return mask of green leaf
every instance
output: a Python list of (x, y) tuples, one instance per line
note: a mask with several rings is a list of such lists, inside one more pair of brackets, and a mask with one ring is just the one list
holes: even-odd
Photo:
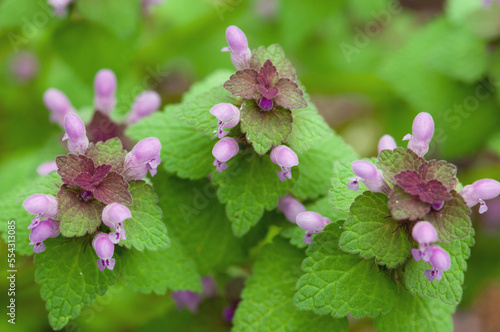
[(358, 256), (345, 253), (338, 248), (338, 242), (341, 230), (333, 223), (326, 227), (324, 232), (317, 235), (307, 250), (308, 257), (303, 262), (302, 269), (305, 273), (297, 283), (297, 292), (294, 298), (294, 302), (297, 308), (303, 310), (311, 310), (320, 315), (330, 314), (334, 317), (344, 317), (349, 313), (354, 317), (361, 317), (366, 316), (375, 317), (382, 313), (386, 313), (394, 307), (397, 296), (397, 287), (395, 282), (378, 269), (377, 265), (373, 266), (373, 261), (363, 259)]
[(357, 197), (351, 208), (352, 215), (347, 219), (344, 225), (345, 230), (341, 235), (339, 244), (343, 251), (353, 254), (360, 254), (360, 256), (367, 259), (374, 258), (377, 263), (381, 265), (386, 265), (390, 268), (394, 268), (404, 262), (410, 254), (411, 243), (404, 229), (400, 227), (397, 221), (390, 217), (390, 211), (388, 205), (388, 199), (385, 194), (368, 191)]
[(273, 145), (276, 146), (285, 141), (292, 130), (292, 118), (291, 111), (278, 107), (273, 110), (265, 112), (261, 111), (253, 100), (247, 102), (242, 106), (241, 113), (241, 129), (243, 133), (246, 133), (246, 138), (252, 145), (254, 149), (258, 154), (262, 155), (269, 151)]
[[(287, 144), (297, 153), (301, 153), (306, 151), (326, 138), (331, 131), (328, 125), (318, 112), (315, 106), (309, 101), (308, 107), (301, 109), (292, 111), (293, 120), (292, 131), (288, 137)], [(306, 100), (309, 98), (305, 95)]]
[(159, 172), (153, 179), (155, 190), (159, 194), (160, 205), (164, 211), (164, 219), (173, 238), (179, 239), (185, 249), (187, 256), (191, 257), (196, 262), (200, 274), (203, 275), (222, 270), (233, 264), (240, 263), (244, 258), (243, 241), (234, 237), (230, 223), (226, 216), (224, 206), (217, 201), (216, 190), (207, 179), (196, 181), (181, 180), (173, 176), (168, 176), (163, 172)]
[(137, 29), (139, 21), (141, 18), (141, 4), (139, 0), (109, 0), (105, 1), (95, 0), (83, 0), (75, 2), (80, 14), (84, 17), (92, 21), (99, 23), (113, 31), (118, 37), (125, 39), (134, 34)]
[(282, 239), (275, 238), (272, 244), (268, 244), (262, 249), (261, 254), (253, 267), (253, 272), (246, 282), (244, 290), (241, 296), (243, 300), (239, 303), (233, 322), (235, 331), (323, 331), (345, 331), (348, 327), (348, 319), (333, 319), (329, 317), (315, 315), (310, 312), (299, 312), (294, 306), (292, 300), (296, 282), (300, 275), (300, 266), (304, 256), (304, 252), (291, 246)]
[[(28, 39), (39, 29), (38, 21), (43, 19), (44, 25), (48, 24), (52, 20), (56, 20), (52, 9), (46, 1), (20, 0), (5, 0), (0, 3), (0, 28), (7, 28), (24, 26), (23, 33), (15, 34), (18, 38), (23, 38), (23, 44), (28, 43)], [(15, 39), (14, 34), (8, 33), (6, 37), (10, 40)], [(19, 48), (13, 46), (16, 51)]]
[[(135, 140), (139, 140), (153, 136), (158, 138), (162, 144), (161, 153), (162, 165), (168, 171), (177, 174), (180, 178), (198, 179), (206, 177), (209, 173), (215, 169), (213, 165), (214, 158), (211, 152), (215, 142), (208, 137), (197, 131), (184, 121), (176, 117), (179, 113), (181, 109), (181, 105), (168, 105), (164, 112), (158, 112), (129, 127), (126, 132), (127, 136)], [(213, 129), (215, 132), (217, 126), (216, 119), (213, 118)]]
[(124, 222), (124, 228), (127, 239), (120, 241), (120, 245), (130, 249), (132, 246), (139, 251), (146, 249), (151, 250), (157, 250), (167, 248), (170, 244), (170, 240), (167, 234), (167, 229), (162, 220), (162, 211), (157, 204), (158, 198), (154, 192), (152, 187), (143, 181), (135, 181), (130, 183), (130, 190), (133, 200), (133, 204), (127, 207), (131, 210), (132, 217)]
[(99, 271), (96, 262), (98, 258), (93, 249), (85, 245), (86, 241), (82, 239), (65, 243), (57, 239), (49, 239), (45, 241), (46, 251), (35, 256), (35, 261), (38, 266), (35, 276), (35, 281), (41, 285), (41, 297), (47, 302), (46, 307), (49, 312), (49, 324), (56, 330), (60, 330), (68, 323), (69, 319), (74, 319), (80, 314), (82, 309), (89, 307), (96, 299), (98, 295), (102, 296), (106, 293), (108, 286), (115, 284), (115, 271), (119, 270), (118, 259), (114, 271)]
[(438, 243), (441, 247), (449, 253), (451, 260), (451, 266), (449, 270), (443, 272), (442, 280), (435, 280), (431, 282), (424, 275), (425, 270), (431, 269), (430, 264), (422, 261), (416, 261), (412, 259), (408, 260), (405, 266), (405, 274), (404, 279), (406, 286), (411, 293), (421, 296), (428, 296), (440, 299), (444, 302), (449, 304), (456, 305), (460, 302), (462, 295), (462, 285), (464, 281), (464, 272), (467, 268), (466, 260), (470, 255), (470, 248), (474, 243), (473, 232), (472, 230), (467, 238), (452, 241), (448, 243)]
[(27, 212), (24, 208), (22, 204), (26, 198), (33, 194), (37, 193), (56, 196), (60, 186), (62, 183), (59, 176), (55, 171), (46, 176), (39, 176), (27, 186), (25, 185), (15, 189), (10, 192), (0, 200), (0, 211), (2, 219), (5, 222), (0, 223), (0, 228), (2, 236), (6, 243), (8, 242), (8, 226), (7, 221), (14, 220), (16, 227), (16, 253), (22, 255), (33, 255), (32, 247), (29, 243), (29, 235), (31, 231), (27, 229), (33, 219), (34, 215)]
[(112, 166), (111, 171), (121, 173), (123, 169), (125, 158), (127, 152), (123, 148), (121, 141), (117, 138), (113, 138), (104, 142), (90, 143), (86, 155), (94, 160), (94, 163), (96, 167), (104, 164)]
[(251, 67), (257, 70), (264, 65), (267, 60), (271, 60), (272, 63), (276, 68), (281, 78), (288, 78), (295, 81), (295, 70), (292, 65), (290, 61), (286, 59), (284, 52), (280, 45), (274, 44), (266, 48), (262, 46), (255, 50), (253, 52), (251, 60)]
[(331, 133), (328, 137), (317, 144), (310, 149), (302, 153), (298, 154), (299, 162), (300, 175), (291, 191), (293, 195), (301, 199), (314, 199), (327, 194), (330, 187), (330, 181), (334, 175), (334, 161), (342, 159), (355, 159), (358, 157), (355, 151), (348, 145), (344, 142), (342, 138), (334, 133)]
[[(348, 179), (355, 176), (355, 175), (351, 168), (352, 160), (342, 160), (334, 162), (333, 172), (333, 176), (331, 181), (332, 185), (332, 189), (330, 189), (329, 194), (330, 202), (334, 209), (344, 212), (344, 217), (347, 218), (350, 214), (349, 210), (351, 205), (357, 197), (367, 190), (367, 187), (361, 182), (359, 182), (359, 190), (355, 191), (348, 189), (347, 184), (351, 181)], [(370, 162), (375, 163), (375, 158), (370, 159), (362, 159)]]
[(147, 250), (149, 251), (140, 252), (129, 250), (125, 251), (121, 257), (122, 271), (123, 278), (127, 286), (136, 291), (147, 294), (153, 292), (159, 295), (164, 295), (168, 289), (175, 291), (180, 290), (189, 290), (197, 292), (201, 292), (202, 290), (200, 282), (201, 278), (197, 270), (195, 262), (187, 255), (182, 245), (176, 240), (172, 239), (171, 246), (168, 248), (155, 251)]
[[(226, 204), (226, 212), (228, 217), (232, 223), (232, 230), (236, 236), (241, 236), (248, 232), (252, 226), (256, 225), (261, 218), (265, 210), (273, 210), (277, 205), (278, 201), (278, 197), (284, 196), (293, 185), (293, 181), (289, 180), (281, 182), (276, 174), (278, 167), (272, 163), (268, 155), (260, 157), (254, 153), (246, 153), (240, 152), (239, 155), (228, 162), (228, 169), (221, 173), (213, 173), (213, 180), (214, 184), (218, 185), (217, 195), (220, 201)], [(292, 173), (297, 171), (292, 168)]]
[(231, 96), (230, 92), (225, 89), (222, 85), (229, 76), (219, 82), (223, 76), (220, 72), (216, 72), (198, 84), (184, 96), (181, 106), (181, 110), (178, 111), (177, 117), (185, 121), (206, 136), (215, 137), (217, 129), (217, 119), (210, 113), (210, 109), (215, 105), (219, 103), (230, 103), (235, 104), (236, 98)]
[(412, 150), (406, 149), (400, 147), (393, 150), (384, 150), (380, 152), (377, 164), (377, 167), (383, 172), (384, 178), (388, 181), (393, 184), (397, 184), (397, 182), (394, 178), (394, 176), (405, 170), (410, 170), (418, 172), (419, 167), (424, 163), (424, 159), (416, 155)]
[(393, 309), (388, 314), (378, 316), (375, 320), (375, 328), (381, 332), (417, 332), (421, 331), (436, 332), (440, 332), (453, 331), (453, 323), (451, 315), (455, 310), (454, 306), (446, 304), (439, 300), (428, 297), (413, 296), (406, 290), (401, 287), (397, 302)]
[(389, 202), (390, 212), (393, 218), (397, 220), (404, 220), (409, 219), (410, 221), (414, 221), (421, 218), (424, 218), (427, 213), (431, 210), (431, 204), (421, 201), (418, 196), (413, 196), (405, 192), (402, 188), (398, 186), (394, 186), (394, 187), (389, 194)]
[(60, 222), (60, 226), (61, 234), (66, 237), (70, 237), (81, 236), (94, 233), (101, 222), (101, 216), (104, 205), (95, 199), (92, 199), (88, 201), (81, 199), (79, 191), (72, 190), (65, 185), (63, 185), (57, 195), (58, 205), (58, 215), (57, 217)]
[(453, 199), (446, 201), (443, 207), (438, 211), (431, 210), (431, 212), (425, 218), (437, 228), (439, 241), (447, 242), (451, 240), (460, 239), (464, 238), (468, 236), (472, 227), (469, 215), (471, 211), (460, 194), (455, 191), (451, 191)]

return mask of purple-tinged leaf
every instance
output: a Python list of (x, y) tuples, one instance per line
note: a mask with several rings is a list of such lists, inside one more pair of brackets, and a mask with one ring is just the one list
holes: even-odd
[(84, 189), (89, 191), (93, 191), (95, 190), (95, 186), (93, 184), (92, 179), (92, 175), (86, 172), (82, 172), (84, 173), (81, 173), (73, 179), (73, 184), (75, 184)]
[(453, 197), (449, 193), (446, 187), (437, 180), (432, 180), (426, 183), (427, 182), (422, 181), (421, 175), (415, 171), (404, 171), (394, 176), (397, 183), (405, 192), (414, 196), (418, 196), (422, 201), (429, 203), (437, 203), (451, 199)]
[[(106, 142), (111, 139), (116, 139), (122, 141), (127, 148), (133, 146), (133, 142), (132, 142), (124, 135), (124, 131), (126, 127), (124, 124), (117, 124), (106, 115), (101, 112), (96, 111), (91, 121), (87, 126), (87, 135), (90, 141), (95, 144), (101, 142)], [(86, 151), (86, 155), (90, 154)]]
[(419, 195), (422, 181), (420, 174), (415, 171), (408, 170), (395, 175), (394, 177), (398, 184), (405, 192), (415, 196)]
[(457, 177), (456, 179), (457, 170), (456, 166), (453, 165), (441, 160), (440, 161), (432, 160), (428, 162), (425, 162), (420, 166), (418, 171), (421, 175), (423, 180), (427, 182), (435, 179), (437, 180), (446, 187), (448, 191), (455, 190), (458, 182)]
[(62, 181), (70, 186), (74, 185), (73, 184), (73, 179), (81, 173), (86, 172), (93, 175), (95, 169), (94, 167), (94, 163), (92, 159), (83, 155), (78, 155), (70, 154), (67, 156), (60, 156), (56, 157), (56, 164), (58, 168), (57, 172), (61, 177)]
[(261, 89), (261, 87), (267, 90), (273, 87), (275, 87), (279, 80), (279, 75), (277, 71), (275, 66), (272, 64), (271, 60), (267, 60), (264, 64), (259, 70), (259, 73), (257, 79), (259, 85), (259, 89), (266, 99), (273, 99), (277, 93), (277, 91), (277, 89), (272, 89), (272, 91), (275, 92), (273, 96), (272, 93), (268, 98)]
[(114, 171), (118, 173), (122, 173), (125, 157), (127, 153), (123, 148), (121, 141), (117, 138), (113, 138), (108, 140), (105, 142), (90, 143), (89, 147), (87, 151), (86, 155), (94, 160), (96, 166), (103, 165), (110, 165), (111, 167), (110, 171)]
[(453, 198), (445, 202), (443, 207), (439, 210), (433, 210), (427, 215), (426, 219), (434, 225), (438, 232), (438, 240), (441, 242), (448, 242), (452, 240), (464, 238), (469, 235), (471, 228), (471, 221), (469, 215), (471, 211), (467, 206), (463, 198), (456, 191), (452, 191), (451, 194)]
[(407, 170), (410, 170), (418, 172), (419, 167), (424, 163), (424, 159), (416, 155), (413, 151), (409, 150), (400, 147), (393, 150), (383, 150), (379, 155), (377, 166), (383, 173), (386, 180), (392, 184), (396, 186), (397, 182), (394, 178), (395, 175)]
[(419, 193), (419, 197), (422, 201), (430, 203), (438, 203), (452, 199), (452, 195), (448, 191), (446, 187), (437, 180), (432, 180), (425, 184), (425, 189)]
[(102, 181), (110, 171), (112, 167), (111, 165), (101, 165), (97, 167), (95, 172), (92, 177), (92, 181), (94, 185), (95, 185)]
[(307, 107), (307, 103), (303, 96), (303, 92), (299, 89), (297, 84), (286, 78), (281, 78), (278, 82), (276, 86), (279, 90), (279, 92), (274, 99), (276, 103), (284, 108), (292, 110), (293, 109), (301, 109)]
[(229, 80), (224, 83), (224, 88), (229, 91), (232, 95), (240, 97), (246, 99), (259, 99), (260, 97), (257, 87), (258, 82), (257, 79), (258, 74), (256, 70), (250, 69), (243, 69), (245, 70), (240, 70), (231, 76)]
[(81, 236), (95, 232), (95, 231), (101, 222), (101, 215), (104, 206), (95, 199), (91, 199), (87, 201), (82, 199), (79, 191), (70, 189), (67, 185), (63, 185), (57, 195), (58, 201), (58, 219), (60, 222), (60, 226), (61, 234), (66, 237)]
[(256, 70), (258, 70), (264, 65), (267, 60), (271, 60), (273, 64), (276, 68), (278, 72), (280, 77), (284, 78), (288, 78), (294, 81), (296, 77), (295, 76), (295, 70), (290, 61), (286, 59), (284, 52), (280, 45), (274, 44), (266, 48), (262, 46), (253, 51), (251, 60), (250, 61), (250, 67)]
[(93, 193), (95, 198), (101, 202), (107, 205), (115, 202), (121, 204), (128, 205), (132, 204), (132, 197), (128, 190), (129, 185), (124, 179), (121, 175), (115, 172), (110, 172), (96, 187)]
[(431, 204), (423, 202), (417, 197), (404, 192), (404, 190), (398, 186), (395, 186), (391, 191), (389, 195), (389, 207), (391, 210), (392, 217), (397, 220), (404, 220), (408, 219), (412, 221), (423, 218), (431, 209)]

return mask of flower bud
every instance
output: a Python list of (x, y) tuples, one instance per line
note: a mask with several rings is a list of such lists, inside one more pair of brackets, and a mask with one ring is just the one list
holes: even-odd
[(272, 162), (277, 165), (281, 167), (281, 171), (277, 171), (277, 175), (281, 181), (285, 181), (287, 178), (290, 179), (292, 178), (291, 167), (296, 166), (299, 164), (298, 158), (295, 152), (287, 146), (283, 145), (279, 145), (274, 148), (271, 152), (270, 157)]
[(393, 150), (397, 148), (397, 147), (396, 143), (394, 139), (391, 135), (385, 135), (380, 138), (378, 145), (378, 153), (380, 154), (381, 151), (386, 150)]
[(100, 271), (103, 271), (106, 267), (110, 270), (113, 270), (115, 265), (115, 261), (112, 257), (114, 253), (114, 245), (107, 234), (99, 232), (94, 237), (92, 242), (92, 246), (94, 249), (97, 255), (100, 259), (97, 260), (97, 264)]
[(101, 69), (96, 75), (94, 81), (94, 88), (95, 94), (94, 101), (94, 105), (97, 110), (106, 115), (109, 115), (111, 111), (115, 108), (116, 104), (116, 95), (117, 80), (114, 72), (108, 69)]
[(137, 122), (143, 118), (148, 117), (160, 108), (161, 104), (161, 97), (157, 92), (150, 90), (143, 92), (137, 96), (133, 104), (132, 109), (128, 116), (126, 120), (127, 124), (132, 124)]
[(284, 213), (285, 217), (292, 223), (296, 224), (296, 218), (298, 214), (306, 211), (306, 209), (302, 203), (292, 196), (289, 194), (279, 199), (277, 209)]
[(418, 156), (423, 157), (427, 153), (429, 148), (429, 144), (432, 138), (434, 131), (434, 124), (432, 116), (428, 113), (422, 112), (415, 117), (412, 128), (412, 135), (409, 134), (404, 137), (403, 140), (409, 140), (408, 149), (414, 151)]
[(215, 116), (218, 120), (218, 138), (220, 139), (226, 136), (230, 132), (222, 130), (225, 128), (231, 128), (235, 126), (239, 123), (240, 119), (240, 110), (235, 106), (231, 104), (227, 103), (220, 103), (215, 105), (211, 108), (210, 113)]
[(229, 47), (224, 47), (221, 51), (231, 51), (231, 59), (234, 66), (239, 70), (243, 69), (248, 67), (251, 56), (251, 52), (248, 47), (248, 43), (247, 39), (245, 35), (238, 27), (234, 26), (229, 26), (226, 30), (226, 37)]
[(47, 175), (54, 171), (56, 171), (58, 168), (56, 162), (52, 161), (51, 162), (47, 162), (43, 163), (37, 167), (37, 170), (36, 170), (39, 175)]
[(50, 117), (50, 121), (58, 124), (62, 127), (64, 127), (64, 120), (65, 116), (69, 113), (75, 113), (75, 110), (67, 97), (64, 93), (57, 89), (51, 88), (44, 92), (43, 99), (44, 103), (47, 108), (51, 112)]
[(429, 244), (433, 242), (437, 241), (437, 232), (435, 228), (430, 222), (426, 221), (418, 221), (414, 226), (412, 230), (412, 235), (415, 240), (420, 244)]
[(298, 226), (307, 231), (318, 232), (322, 232), (324, 228), (327, 224), (331, 222), (331, 220), (315, 212), (310, 211), (306, 211), (298, 214), (296, 218), (296, 222)]
[(465, 186), (460, 192), (466, 203), (468, 207), (472, 207), (479, 203), (480, 203), (479, 213), (483, 213), (488, 210), (487, 206), (484, 200), (492, 199), (496, 197), (500, 194), (500, 182), (492, 179), (483, 179), (477, 181), (470, 185)]
[(68, 140), (68, 148), (70, 153), (79, 154), (85, 154), (89, 144), (89, 141), (86, 135), (86, 130), (85, 125), (81, 119), (74, 113), (68, 113), (64, 119), (64, 125), (66, 132), (62, 140)]
[(56, 15), (61, 17), (66, 15), (68, 11), (68, 8), (67, 8), (72, 1), (73, 3), (73, 0), (48, 0), (49, 5), (51, 5)]
[(227, 166), (226, 162), (238, 154), (239, 150), (239, 146), (235, 139), (228, 137), (224, 137), (217, 142), (213, 147), (212, 154), (215, 158), (213, 165), (216, 166), (217, 172), (221, 172), (225, 170)]
[(142, 140), (136, 144), (132, 150), (127, 155), (125, 159), (124, 173), (127, 180), (140, 180), (146, 176), (148, 169), (152, 177), (157, 173), (157, 168), (161, 161), (160, 155), (161, 145), (160, 141), (156, 137), (151, 137)]
[(110, 233), (109, 236), (110, 240), (114, 243), (118, 243), (120, 239), (126, 240), (125, 232), (123, 226), (123, 221), (132, 217), (130, 210), (125, 206), (121, 204), (117, 203), (111, 203), (104, 208), (102, 214), (102, 219), (105, 225), (116, 230), (116, 233)]
[(391, 190), (384, 179), (381, 171), (377, 169), (375, 165), (367, 161), (354, 161), (352, 164), (352, 171), (360, 178), (354, 178), (348, 186), (350, 189), (355, 187), (354, 182), (361, 180), (364, 182), (368, 189), (374, 192), (382, 192), (387, 193)]

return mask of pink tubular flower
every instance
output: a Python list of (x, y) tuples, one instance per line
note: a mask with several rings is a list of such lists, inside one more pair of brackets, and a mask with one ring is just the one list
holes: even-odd
[(15, 56), (11, 63), (11, 70), (17, 80), (21, 83), (26, 83), (30, 81), (37, 75), (39, 68), (39, 63), (38, 59), (34, 53), (28, 52), (21, 52)]
[(213, 165), (216, 166), (216, 170), (220, 173), (226, 169), (227, 169), (227, 164), (225, 163), (238, 154), (239, 150), (239, 146), (235, 139), (228, 137), (224, 137), (217, 142), (214, 146), (212, 151), (212, 155), (213, 155), (215, 159)]
[(415, 117), (412, 128), (412, 134), (407, 134), (402, 140), (409, 140), (408, 149), (414, 151), (418, 156), (423, 157), (427, 153), (429, 148), (429, 144), (432, 138), (434, 131), (434, 124), (432, 116), (428, 113), (422, 112)]
[(94, 92), (95, 90), (94, 105), (96, 110), (106, 115), (109, 115), (116, 105), (116, 94), (117, 80), (114, 72), (108, 69), (101, 69), (96, 75), (94, 81)]
[(38, 224), (32, 228), (29, 238), (30, 245), (34, 245), (33, 250), (36, 254), (45, 251), (46, 247), (43, 242), (48, 238), (55, 238), (60, 234), (59, 223), (50, 218), (42, 221)]
[(393, 150), (397, 148), (397, 147), (396, 143), (394, 139), (391, 135), (385, 135), (380, 138), (378, 145), (378, 153), (380, 154), (381, 151), (386, 150)]
[(99, 258), (97, 261), (97, 265), (100, 271), (102, 271), (106, 268), (113, 270), (115, 265), (115, 261), (112, 257), (114, 253), (114, 246), (113, 242), (109, 239), (109, 235), (104, 233), (98, 232), (94, 237), (92, 242), (92, 246), (96, 253)]
[(65, 16), (67, 13), (69, 4), (73, 2), (73, 0), (48, 0), (49, 5), (51, 5), (52, 6), (54, 11), (57, 16)]
[(281, 181), (285, 181), (287, 178), (290, 179), (292, 178), (291, 167), (296, 166), (299, 164), (298, 158), (295, 152), (287, 146), (283, 145), (279, 145), (274, 148), (271, 152), (270, 157), (272, 162), (277, 165), (281, 167), (281, 171), (277, 171), (277, 175)]
[(57, 216), (58, 210), (58, 205), (57, 200), (53, 196), (41, 194), (35, 194), (28, 197), (23, 203), (24, 207), (28, 212), (36, 215), (27, 229), (31, 229), (35, 227), (39, 224), (41, 219), (46, 217), (53, 218)]
[(479, 203), (480, 204), (479, 213), (482, 214), (488, 210), (487, 206), (484, 200), (492, 199), (500, 195), (500, 182), (492, 179), (483, 179), (475, 182), (471, 185), (465, 186), (460, 192), (466, 203), (468, 207), (472, 207)]
[(105, 225), (114, 229), (115, 229), (115, 232), (109, 234), (109, 238), (114, 244), (118, 243), (120, 239), (126, 240), (125, 232), (123, 226), (123, 221), (132, 217), (130, 210), (125, 206), (121, 204), (117, 203), (111, 203), (104, 208), (102, 214), (102, 219)]
[(57, 166), (54, 160), (49, 162), (47, 162), (43, 163), (37, 167), (37, 170), (36, 170), (39, 175), (47, 175), (51, 173), (52, 172), (57, 170)]
[(64, 121), (64, 125), (66, 133), (63, 137), (62, 141), (68, 140), (68, 149), (70, 153), (77, 154), (85, 154), (86, 151), (89, 145), (89, 140), (86, 134), (86, 130), (85, 125), (78, 115), (74, 113), (70, 113), (65, 116)]
[(419, 249), (412, 249), (411, 252), (415, 260), (418, 261), (421, 259), (428, 263), (432, 255), (432, 247), (431, 243), (437, 241), (437, 232), (433, 225), (427, 221), (420, 221), (413, 226), (412, 232), (412, 236), (419, 245)]
[(247, 68), (249, 64), (251, 56), (251, 51), (248, 47), (248, 42), (246, 37), (242, 30), (235, 26), (231, 24), (226, 30), (226, 37), (229, 47), (222, 48), (222, 52), (231, 51), (231, 59), (233, 64), (237, 70), (241, 70)]
[(127, 124), (132, 124), (137, 122), (143, 118), (148, 117), (160, 108), (161, 104), (161, 97), (157, 92), (150, 90), (141, 93), (137, 96), (132, 106), (132, 108), (126, 120)]
[(224, 137), (230, 132), (223, 130), (225, 128), (231, 128), (235, 126), (239, 123), (240, 119), (240, 110), (235, 106), (231, 104), (227, 103), (219, 103), (211, 108), (210, 113), (215, 116), (218, 120), (218, 129), (217, 134), (219, 139)]
[(160, 155), (161, 145), (160, 141), (156, 137), (151, 137), (142, 140), (136, 144), (132, 150), (127, 155), (125, 159), (125, 164), (124, 168), (125, 176), (128, 181), (133, 180), (139, 180), (145, 177), (148, 171), (148, 169), (152, 177), (157, 173), (157, 168), (161, 161)]
[(277, 209), (284, 213), (285, 217), (292, 223), (296, 224), (296, 218), (298, 214), (307, 211), (303, 204), (294, 197), (289, 194), (279, 199)]
[(378, 192), (389, 193), (390, 188), (384, 179), (381, 171), (377, 169), (375, 165), (367, 161), (354, 161), (352, 164), (352, 168), (353, 172), (357, 175), (357, 177), (349, 178), (350, 182), (348, 183), (347, 187), (352, 190), (357, 191), (359, 188), (359, 181), (362, 181), (367, 187), (367, 188), (373, 192)]
[(432, 245), (432, 255), (430, 258), (429, 262), (433, 268), (430, 270), (426, 270), (424, 273), (429, 281), (433, 281), (434, 279), (441, 280), (442, 278), (443, 272), (449, 269), (451, 265), (450, 257), (449, 254), (438, 245)]
[(69, 113), (75, 113), (75, 110), (71, 103), (65, 94), (59, 90), (54, 88), (46, 90), (43, 96), (43, 100), (45, 105), (50, 112), (50, 121), (58, 124), (62, 127), (64, 127), (64, 120), (65, 116)]
[(185, 308), (189, 310), (190, 312), (195, 313), (198, 311), (198, 308), (202, 301), (201, 296), (197, 293), (190, 291), (177, 291), (171, 293), (171, 298), (176, 304), (177, 310), (181, 310)]
[(321, 216), (321, 215), (315, 212), (309, 211), (304, 212), (300, 213), (296, 216), (296, 221), (297, 225), (306, 231), (303, 239), (304, 243), (308, 244), (312, 244), (312, 235), (322, 232), (325, 226), (332, 222), (329, 218)]

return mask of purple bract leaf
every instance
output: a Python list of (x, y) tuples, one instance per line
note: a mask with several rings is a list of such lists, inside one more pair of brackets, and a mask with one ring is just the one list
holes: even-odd
[(121, 175), (115, 172), (110, 172), (96, 187), (93, 193), (95, 198), (101, 202), (105, 204), (110, 204), (116, 202), (124, 205), (128, 205), (132, 204), (132, 197), (128, 190), (129, 185)]
[(458, 182), (457, 177), (456, 179), (457, 170), (456, 166), (453, 165), (441, 160), (441, 161), (432, 160), (428, 162), (425, 162), (420, 166), (418, 171), (424, 181), (428, 182), (428, 181), (436, 179), (450, 191), (455, 189)]
[(303, 92), (299, 89), (297, 84), (286, 78), (282, 78), (278, 81), (277, 86), (279, 92), (275, 98), (275, 102), (279, 105), (287, 109), (299, 109), (307, 107), (307, 103), (303, 96)]
[(67, 156), (60, 156), (56, 157), (56, 164), (58, 168), (57, 172), (61, 177), (63, 182), (70, 186), (74, 186), (73, 179), (81, 173), (86, 172), (93, 175), (95, 169), (93, 160), (83, 155), (78, 155), (70, 154)]
[(389, 195), (389, 201), (388, 205), (391, 210), (392, 217), (397, 220), (404, 220), (408, 219), (412, 221), (423, 218), (431, 210), (431, 206), (429, 203), (423, 202), (417, 197), (407, 193), (401, 188), (396, 185), (391, 191)]
[(245, 70), (240, 70), (231, 76), (229, 80), (224, 83), (224, 88), (229, 91), (232, 95), (240, 97), (246, 99), (260, 99), (260, 94), (257, 89), (257, 85), (258, 83), (257, 78), (258, 74), (256, 70), (250, 69), (243, 69)]

